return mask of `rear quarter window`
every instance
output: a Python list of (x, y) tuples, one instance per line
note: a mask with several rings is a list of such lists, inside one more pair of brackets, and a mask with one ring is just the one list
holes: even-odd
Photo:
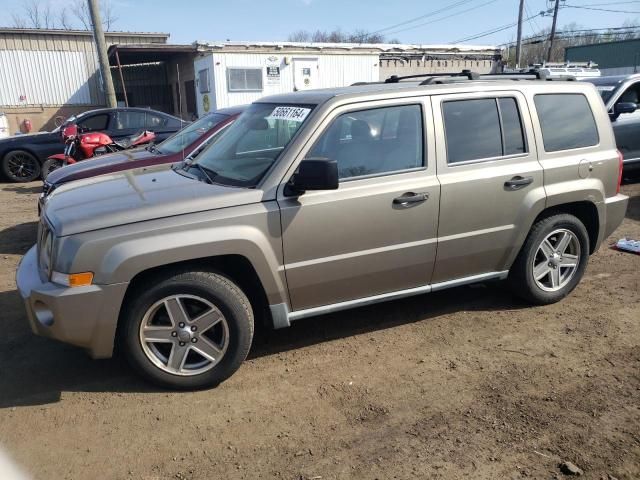
[(594, 146), (599, 143), (599, 137), (594, 117), (587, 99), (583, 94), (538, 94), (533, 97), (541, 126), (545, 151), (552, 152)]

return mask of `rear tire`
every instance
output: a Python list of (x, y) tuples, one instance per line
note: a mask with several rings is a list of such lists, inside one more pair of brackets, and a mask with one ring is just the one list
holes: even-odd
[(33, 181), (39, 178), (41, 172), (41, 168), (39, 160), (29, 152), (22, 150), (15, 150), (7, 153), (2, 160), (2, 172), (6, 179), (15, 183), (24, 183)]
[(49, 174), (54, 171), (64, 166), (62, 161), (58, 159), (47, 159), (42, 166), (42, 170), (41, 175), (43, 180), (46, 180)]
[(557, 302), (569, 294), (577, 285), (581, 279), (588, 263), (590, 247), (588, 233), (583, 223), (573, 215), (565, 214), (557, 214), (538, 221), (532, 228), (509, 273), (509, 284), (516, 295), (533, 304), (543, 305)]
[(142, 287), (130, 293), (124, 306), (119, 333), (119, 341), (131, 365), (146, 379), (163, 387), (184, 390), (198, 389), (216, 386), (234, 373), (245, 359), (251, 346), (254, 327), (253, 313), (248, 299), (241, 289), (225, 276), (211, 272), (174, 272), (159, 278), (150, 285), (147, 281)]

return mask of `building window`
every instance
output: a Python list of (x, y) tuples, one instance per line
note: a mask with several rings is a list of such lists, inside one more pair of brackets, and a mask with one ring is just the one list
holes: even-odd
[(263, 73), (262, 68), (227, 68), (228, 86), (228, 91), (263, 91)]
[(209, 68), (198, 71), (198, 80), (199, 92), (202, 94), (210, 92)]

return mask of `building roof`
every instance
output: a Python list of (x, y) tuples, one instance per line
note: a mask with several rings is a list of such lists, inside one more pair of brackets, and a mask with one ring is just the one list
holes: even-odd
[(191, 54), (196, 55), (197, 49), (195, 45), (187, 45), (156, 43), (147, 43), (145, 44), (114, 44), (108, 47), (108, 55), (111, 65), (116, 65), (119, 59), (121, 65), (130, 65), (171, 60), (177, 55), (184, 54)]
[(485, 53), (489, 52), (493, 53), (501, 51), (500, 47), (489, 45), (434, 44), (399, 44), (377, 43), (333, 43), (274, 41), (265, 42), (257, 41), (224, 41), (212, 42), (198, 41), (194, 43), (200, 50), (227, 51), (333, 51), (347, 53), (391, 53), (418, 52), (427, 54), (448, 52), (453, 53)]
[[(0, 27), (0, 34), (6, 33), (11, 34), (45, 35), (82, 35), (93, 36), (93, 32), (89, 30), (50, 29), (36, 28), (24, 28)], [(148, 37), (159, 37), (170, 38), (170, 33), (154, 32), (137, 32), (115, 31), (105, 31), (105, 36)]]

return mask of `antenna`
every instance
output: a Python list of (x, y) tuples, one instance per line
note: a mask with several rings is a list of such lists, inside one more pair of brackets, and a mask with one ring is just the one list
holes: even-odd
[[(178, 63), (176, 63), (177, 82), (178, 104), (178, 110), (181, 121), (184, 122), (182, 111), (182, 100), (181, 85), (179, 67)], [(182, 151), (182, 158), (184, 161), (185, 155), (185, 148), (183, 140), (184, 140), (184, 133), (179, 133), (181, 134)], [(181, 132), (182, 132), (183, 126), (181, 123)]]

